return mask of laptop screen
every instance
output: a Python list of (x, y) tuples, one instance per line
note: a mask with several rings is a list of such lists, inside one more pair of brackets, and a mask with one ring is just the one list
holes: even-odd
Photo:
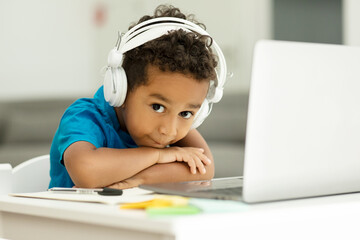
[(360, 97), (360, 48), (336, 45), (275, 41), (259, 41), (256, 46), (254, 53), (252, 76), (250, 88), (245, 154), (243, 199), (249, 202), (266, 201), (360, 191), (360, 113), (359, 109)]

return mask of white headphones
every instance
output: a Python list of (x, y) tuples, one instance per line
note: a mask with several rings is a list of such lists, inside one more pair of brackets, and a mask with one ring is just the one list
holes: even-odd
[[(120, 35), (115, 47), (110, 52), (108, 56), (108, 66), (105, 74), (104, 83), (104, 93), (105, 99), (111, 106), (118, 107), (124, 103), (127, 92), (127, 79), (125, 71), (122, 67), (123, 57), (124, 53), (168, 33), (169, 31), (183, 29), (183, 30), (197, 33), (201, 35), (205, 35), (210, 36), (203, 28), (189, 21), (180, 18), (170, 17), (161, 17), (148, 20), (141, 23), (132, 28), (121, 37)], [(212, 47), (218, 57), (218, 66), (216, 70), (217, 78), (210, 81), (210, 84), (207, 96), (198, 112), (195, 116), (193, 121), (192, 128), (197, 128), (204, 121), (211, 111), (213, 103), (217, 103), (221, 100), (223, 93), (223, 89), (226, 79), (227, 70), (225, 58), (220, 48), (213, 39)]]

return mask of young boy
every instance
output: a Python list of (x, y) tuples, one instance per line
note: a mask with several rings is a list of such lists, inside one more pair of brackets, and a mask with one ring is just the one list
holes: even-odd
[[(99, 89), (93, 99), (79, 99), (70, 106), (64, 114), (54, 138), (50, 152), (51, 166), (50, 174), (51, 178), (50, 187), (83, 187), (87, 188), (110, 187), (123, 189), (149, 183), (183, 181), (211, 179), (214, 175), (213, 157), (207, 143), (196, 129), (192, 129), (194, 119), (208, 96), (210, 81), (217, 78), (215, 68), (218, 63), (210, 47), (211, 38), (179, 28), (168, 31), (163, 35), (124, 52), (122, 64), (127, 85), (125, 101), (118, 106), (112, 102), (110, 94), (119, 94), (116, 89), (118, 84), (114, 79), (118, 76), (109, 70), (110, 82)], [(155, 11), (154, 16), (143, 16), (137, 25), (150, 19), (165, 17), (187, 18), (177, 8), (161, 5)]]

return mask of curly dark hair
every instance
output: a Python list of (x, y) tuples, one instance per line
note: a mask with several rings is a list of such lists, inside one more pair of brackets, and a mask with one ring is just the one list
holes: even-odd
[[(211, 48), (212, 40), (210, 36), (201, 35), (180, 29), (171, 31), (167, 34), (146, 43), (129, 51), (124, 54), (124, 60), (122, 65), (126, 73), (128, 81), (128, 91), (132, 91), (138, 86), (147, 84), (148, 77), (147, 74), (147, 66), (150, 64), (159, 67), (160, 70), (164, 71), (176, 72), (191, 76), (199, 81), (209, 81), (216, 78), (215, 68), (217, 65), (217, 57), (212, 52)], [(179, 9), (169, 5), (160, 5), (155, 9), (154, 16), (143, 16), (137, 23), (130, 26), (129, 29), (140, 23), (150, 19), (161, 17), (175, 17), (185, 19), (194, 22), (205, 29), (205, 25), (199, 23), (195, 20), (193, 15), (185, 16)]]

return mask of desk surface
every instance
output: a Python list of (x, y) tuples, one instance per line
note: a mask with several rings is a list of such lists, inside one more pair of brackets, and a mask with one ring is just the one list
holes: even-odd
[(219, 237), (239, 236), (243, 239), (259, 239), (259, 237), (276, 237), (276, 239), (309, 239), (309, 236), (322, 239), (360, 239), (360, 234), (357, 230), (360, 216), (360, 193), (341, 195), (249, 205), (244, 211), (232, 213), (207, 213), (189, 216), (164, 217), (154, 218), (148, 217), (143, 210), (120, 210), (118, 206), (101, 204), (38, 199), (33, 199), (5, 196), (0, 196), (0, 237), (15, 239), (27, 236), (26, 239), (31, 239), (30, 234), (36, 239), (62, 239), (66, 237), (94, 239), (131, 239), (184, 239), (219, 239)]

